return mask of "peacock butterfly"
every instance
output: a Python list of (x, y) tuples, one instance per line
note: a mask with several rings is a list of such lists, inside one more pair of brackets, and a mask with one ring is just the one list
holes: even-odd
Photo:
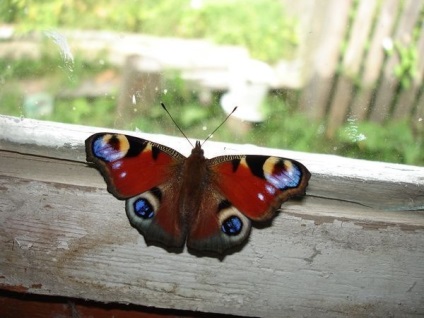
[(304, 195), (311, 174), (305, 166), (294, 160), (272, 156), (254, 155), (230, 155), (220, 156), (209, 159), (205, 158), (200, 142), (196, 142), (190, 156), (187, 158), (172, 148), (140, 138), (122, 134), (104, 132), (92, 135), (85, 141), (87, 158), (102, 174), (107, 184), (108, 191), (117, 198), (126, 201), (126, 213), (132, 226), (136, 228), (144, 237), (147, 243), (158, 243), (168, 247), (182, 248), (186, 242), (189, 249), (221, 253), (244, 242), (249, 235), (252, 221), (265, 221), (272, 218), (283, 202), (294, 196)]

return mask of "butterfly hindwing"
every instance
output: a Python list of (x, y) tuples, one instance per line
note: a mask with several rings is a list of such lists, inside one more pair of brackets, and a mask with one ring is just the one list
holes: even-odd
[(205, 251), (220, 253), (242, 243), (250, 235), (251, 224), (250, 220), (245, 216), (236, 208), (211, 184), (209, 184), (207, 192), (203, 195), (198, 214), (194, 218), (191, 223), (187, 241), (188, 248)]
[(126, 200), (126, 213), (131, 225), (137, 229), (144, 237), (147, 243), (159, 243), (165, 246), (172, 247), (181, 247), (184, 245), (186, 236), (186, 228), (181, 215), (177, 212), (178, 202), (178, 192), (173, 187), (179, 187), (178, 180), (172, 180), (175, 182), (168, 182), (143, 193)]

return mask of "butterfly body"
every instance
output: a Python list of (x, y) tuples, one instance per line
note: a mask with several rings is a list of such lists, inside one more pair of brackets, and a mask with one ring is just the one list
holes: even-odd
[(206, 162), (207, 161), (200, 146), (197, 142), (196, 146), (189, 157), (183, 163), (183, 168), (180, 176), (181, 184), (179, 192), (180, 193), (179, 206), (179, 210), (182, 215), (186, 217), (188, 222), (193, 219), (193, 214), (197, 214), (205, 188), (209, 182), (210, 176)]
[(221, 253), (244, 242), (250, 233), (251, 221), (264, 221), (272, 217), (283, 202), (293, 196), (304, 194), (310, 175), (309, 171), (297, 161), (273, 156), (245, 155), (221, 156), (209, 159), (205, 158), (200, 142), (196, 142), (191, 154), (187, 158), (174, 149), (139, 138), (120, 134), (100, 133), (90, 136), (86, 141), (87, 161), (93, 163), (101, 172), (108, 186), (108, 191), (119, 199), (126, 200), (126, 212), (131, 224), (142, 234), (147, 242), (159, 243), (168, 247), (183, 247), (185, 243), (191, 249)]

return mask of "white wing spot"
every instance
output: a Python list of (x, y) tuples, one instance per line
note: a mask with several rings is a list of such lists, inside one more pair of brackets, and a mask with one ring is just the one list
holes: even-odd
[(122, 161), (120, 160), (113, 162), (112, 167), (114, 169), (119, 169), (122, 165)]
[(267, 192), (271, 195), (274, 195), (276, 191), (276, 188), (271, 185), (267, 184), (265, 187)]

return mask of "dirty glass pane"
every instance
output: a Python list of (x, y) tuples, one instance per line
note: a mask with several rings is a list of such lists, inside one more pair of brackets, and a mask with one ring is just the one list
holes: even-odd
[(2, 0), (0, 7), (0, 114), (19, 117), (176, 135), (180, 133), (160, 106), (163, 101), (188, 137), (203, 139), (216, 128), (234, 107), (239, 107), (227, 123), (214, 134), (213, 139), (225, 141), (320, 153), (328, 153), (367, 159), (420, 165), (424, 164), (424, 107), (423, 84), (424, 62), (423, 1), (295, 1), (255, 0), (246, 5), (243, 0), (141, 1), (28, 1)]

